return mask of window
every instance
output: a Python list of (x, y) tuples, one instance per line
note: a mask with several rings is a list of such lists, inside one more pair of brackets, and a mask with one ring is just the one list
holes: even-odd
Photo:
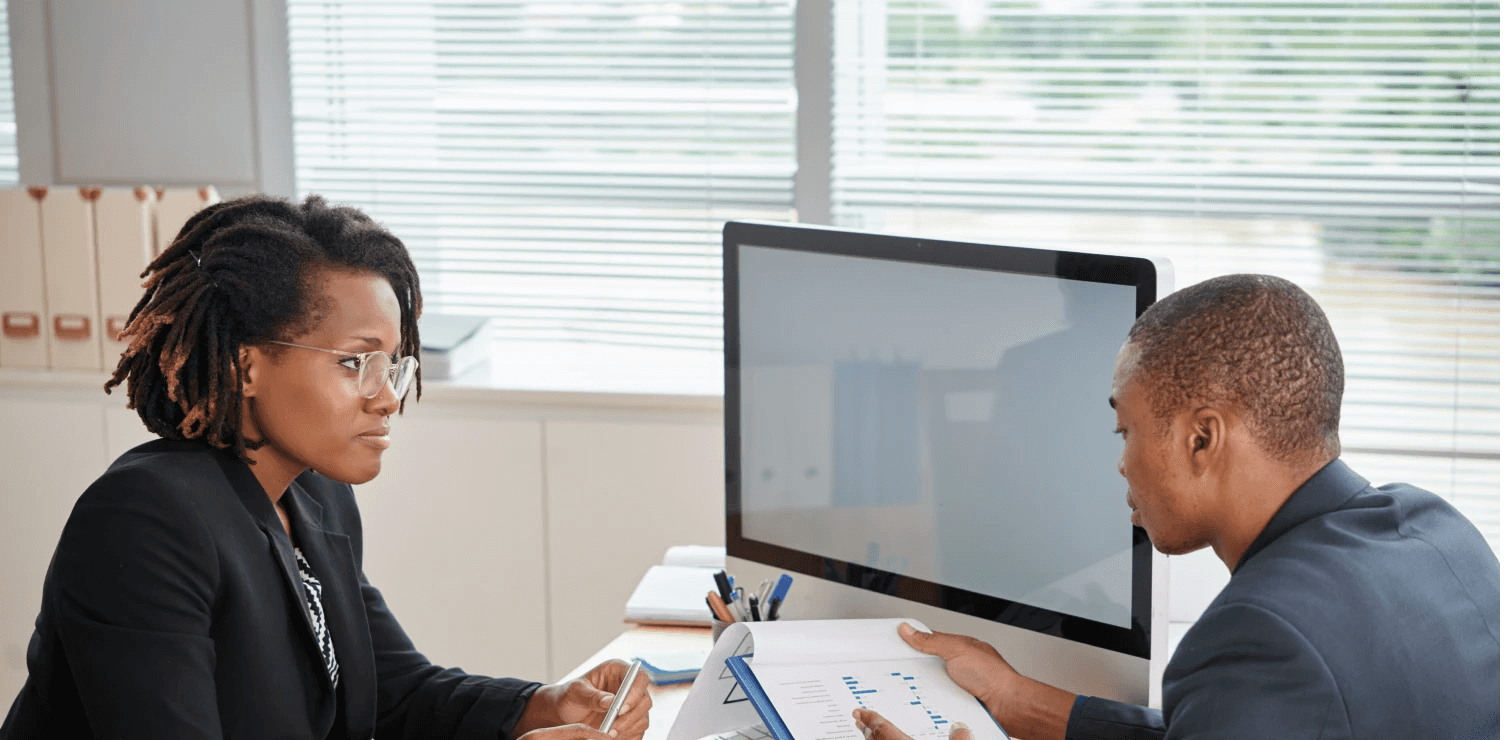
[(361, 207), (401, 236), (416, 258), (429, 310), (490, 315), (502, 338), (620, 343), (720, 351), (720, 227), (729, 218), (791, 219), (794, 157), (791, 0), (695, 0), (684, 2), (323, 2), (288, 0), (297, 188)]
[(6, 0), (0, 0), (0, 186), (16, 185), (19, 181), (17, 144), (8, 19), (8, 11)]
[(1343, 348), (1348, 372), (1342, 430), (1346, 459), (1377, 483), (1404, 479), (1447, 497), (1472, 518), (1498, 551), (1499, 384), (1498, 9), (1495, 3), (1324, 2), (1169, 2), (905, 0), (836, 0), (831, 208), (837, 224), (868, 230), (984, 240), (1012, 245), (1168, 256), (1178, 287), (1233, 272), (1273, 272), (1311, 291), (1327, 312)]
[[(802, 0), (797, 22), (793, 0), (538, 2), (349, 2), (288, 0), (298, 189), (362, 207), (402, 236), (414, 253), (432, 309), (495, 316), (499, 336), (714, 351), (720, 348), (719, 227), (726, 218), (790, 219), (797, 206), (794, 178), (823, 187), (814, 197), (838, 225), (883, 232), (1169, 257), (1180, 287), (1230, 271), (1279, 273), (1310, 290), (1328, 311), (1349, 365), (1343, 431), (1347, 459), (1376, 482), (1407, 480), (1447, 496), (1472, 518), (1498, 550), (1499, 356), (1498, 5), (1487, 2), (1070, 0)], [(805, 40), (800, 65), (830, 57), (830, 87), (795, 87), (795, 35)], [(796, 106), (828, 113), (829, 135), (795, 144)], [(818, 32), (827, 9), (834, 34)]]

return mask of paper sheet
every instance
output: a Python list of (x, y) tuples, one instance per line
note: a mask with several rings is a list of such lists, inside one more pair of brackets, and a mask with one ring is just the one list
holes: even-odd
[(761, 718), (732, 675), (725, 661), (733, 655), (751, 655), (753, 648), (753, 636), (747, 623), (733, 623), (727, 627), (712, 649), (704, 667), (696, 677), (689, 694), (676, 717), (666, 740), (695, 740), (761, 723)]
[(852, 713), (858, 706), (875, 711), (915, 740), (946, 740), (953, 722), (961, 721), (971, 727), (976, 740), (1003, 740), (1007, 738), (977, 700), (963, 691), (946, 675), (943, 660), (932, 655), (912, 659), (803, 666), (792, 664), (762, 665), (754, 656), (752, 669), (787, 727), (819, 728), (818, 733), (798, 733), (799, 740), (861, 740), (862, 735), (853, 722)]
[(766, 664), (783, 663), (801, 664), (918, 658), (926, 655), (910, 647), (897, 633), (898, 624), (906, 622), (922, 631), (930, 631), (916, 619), (888, 619), (870, 619), (755, 622), (749, 625), (757, 641), (757, 650), (751, 665), (758, 667)]

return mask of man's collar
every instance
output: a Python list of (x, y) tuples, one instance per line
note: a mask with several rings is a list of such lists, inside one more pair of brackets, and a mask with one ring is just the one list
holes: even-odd
[(1371, 484), (1338, 459), (1330, 462), (1299, 487), (1286, 501), (1241, 556), (1234, 571), (1241, 569), (1246, 562), (1275, 540), (1300, 524), (1323, 514), (1336, 510)]

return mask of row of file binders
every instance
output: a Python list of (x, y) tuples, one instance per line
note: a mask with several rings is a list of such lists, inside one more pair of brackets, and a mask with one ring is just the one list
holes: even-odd
[(95, 371), (112, 370), (125, 347), (119, 338), (131, 311), (142, 296), (142, 273), (150, 262), (168, 246), (192, 214), (219, 200), (213, 188), (170, 188), (30, 187), (0, 190), (0, 367), (13, 368)]

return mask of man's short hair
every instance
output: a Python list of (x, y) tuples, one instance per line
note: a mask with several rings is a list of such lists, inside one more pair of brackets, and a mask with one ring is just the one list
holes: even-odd
[(1312, 297), (1289, 281), (1268, 275), (1238, 274), (1213, 278), (1176, 292), (1152, 305), (1130, 328), (1129, 339), (1139, 353), (1132, 373), (1147, 389), (1155, 416), (1167, 431), (1170, 416), (1195, 404), (1234, 404), (1263, 450), (1278, 461), (1297, 465), (1314, 457), (1329, 461), (1341, 453), (1338, 433), (1345, 367), (1339, 347), (1326, 315)]

